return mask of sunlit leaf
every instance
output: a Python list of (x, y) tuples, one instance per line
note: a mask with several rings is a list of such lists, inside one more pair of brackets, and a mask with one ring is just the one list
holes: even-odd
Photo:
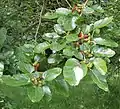
[(59, 42), (60, 43), (56, 42), (52, 42), (51, 47), (50, 45), (51, 50), (58, 51), (62, 50), (66, 45), (66, 42), (61, 43)]
[(94, 23), (94, 29), (98, 28), (102, 28), (106, 26), (110, 23), (112, 22), (113, 18), (114, 17), (106, 17), (106, 18), (99, 20)]
[(24, 73), (32, 73), (34, 71), (34, 67), (30, 64), (25, 63), (21, 62), (18, 63), (18, 68)]
[(101, 45), (103, 45), (111, 47), (118, 47), (118, 44), (112, 40), (105, 39), (98, 37), (100, 38), (94, 38), (95, 43)]
[(9, 75), (5, 75), (1, 77), (1, 78), (3, 82), (4, 83), (9, 86), (20, 87), (18, 86), (23, 86), (29, 84), (30, 84), (30, 79), (28, 75), (26, 74), (18, 74), (16, 75), (11, 76)]
[(41, 18), (49, 19), (52, 20), (50, 19), (55, 19), (59, 17), (60, 16), (56, 13), (50, 12), (52, 13), (48, 12)]
[(62, 16), (57, 20), (58, 24), (62, 25), (65, 31), (71, 31), (75, 29), (76, 27), (76, 23), (75, 23), (77, 19), (77, 17), (75, 16)]
[(60, 37), (57, 33), (53, 32), (54, 33), (46, 33), (42, 36), (45, 38), (48, 38), (55, 39)]
[(91, 32), (93, 28), (93, 24), (89, 24), (91, 25), (83, 25), (82, 30), (83, 33), (86, 34), (90, 33)]
[(57, 54), (51, 54), (48, 58), (48, 63), (51, 64), (57, 64), (62, 61), (63, 57), (61, 55)]
[(74, 86), (78, 85), (80, 81), (86, 74), (86, 70), (83, 70), (85, 69), (81, 67), (84, 67), (80, 65), (79, 61), (73, 58), (71, 58), (66, 61), (68, 62), (66, 62), (64, 67), (63, 70), (64, 79), (72, 86)]
[(50, 69), (46, 71), (43, 73), (43, 77), (45, 78), (45, 81), (51, 81), (57, 77), (62, 73), (62, 69), (57, 67), (57, 68)]
[(83, 60), (83, 56), (79, 51), (74, 48), (70, 47), (68, 47), (64, 49), (63, 52), (64, 55), (72, 57), (73, 56), (74, 56), (79, 59), (82, 60)]
[(79, 38), (77, 34), (70, 34), (66, 36), (65, 36), (67, 41), (70, 42), (76, 41), (80, 39)]
[(58, 8), (57, 10), (56, 8), (56, 13), (62, 15), (67, 15), (71, 13), (71, 10), (70, 10), (66, 8)]
[(99, 58), (95, 58), (93, 62), (94, 64), (94, 65), (99, 72), (103, 75), (105, 75), (107, 71), (107, 68), (106, 63), (103, 59)]
[(51, 46), (50, 45), (50, 44), (46, 42), (44, 42), (39, 44), (34, 48), (34, 52), (37, 53), (42, 53)]
[(65, 32), (63, 28), (60, 24), (55, 24), (54, 27), (55, 32), (59, 34), (64, 34)]
[(0, 72), (3, 72), (4, 68), (4, 63), (0, 62)]
[(94, 49), (93, 47), (93, 52), (95, 56), (96, 56), (109, 57), (107, 58), (112, 57), (115, 55), (115, 52), (109, 48), (99, 47), (95, 47)]

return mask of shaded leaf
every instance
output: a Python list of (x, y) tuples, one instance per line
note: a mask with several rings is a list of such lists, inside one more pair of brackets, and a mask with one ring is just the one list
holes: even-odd
[(104, 10), (101, 6), (97, 5), (93, 5), (93, 7), (92, 8), (96, 11), (102, 13), (104, 13)]
[(85, 7), (83, 10), (83, 14), (90, 14), (94, 13), (94, 10), (93, 9), (89, 7)]
[(66, 97), (70, 96), (69, 95), (69, 87), (65, 80), (64, 79), (61, 79), (53, 81), (55, 82), (55, 87), (56, 93), (57, 93)]
[(35, 86), (30, 86), (32, 87), (27, 87), (27, 93), (30, 100), (34, 103), (34, 102), (38, 102), (43, 98), (44, 94), (43, 88), (38, 86), (39, 87)]
[(101, 73), (97, 70), (94, 68), (91, 70), (91, 77), (94, 83), (98, 85), (97, 86), (105, 91), (106, 91), (110, 90), (108, 89), (108, 85), (106, 79), (107, 78), (103, 75), (101, 75)]
[(5, 28), (1, 28), (0, 31), (0, 50), (2, 46), (3, 46), (4, 42), (6, 39), (7, 30)]
[(52, 94), (50, 88), (47, 86), (43, 86), (44, 95), (44, 99), (47, 101), (50, 101), (52, 98)]

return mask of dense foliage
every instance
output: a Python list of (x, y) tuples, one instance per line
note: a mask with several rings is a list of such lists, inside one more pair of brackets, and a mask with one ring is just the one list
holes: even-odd
[[(109, 57), (110, 58), (116, 54), (112, 49), (119, 50), (112, 47), (118, 47), (117, 41), (119, 43), (118, 39), (119, 33), (118, 29), (119, 27), (119, 21), (113, 17), (113, 15), (107, 13), (111, 10), (111, 4), (107, 4), (103, 2), (100, 2), (102, 6), (107, 6), (105, 11), (100, 5), (96, 4), (97, 1), (92, 2), (92, 1), (87, 2), (81, 1), (82, 4), (73, 5), (79, 1), (71, 2), (73, 9), (67, 0), (63, 2), (63, 3), (71, 7), (69, 8), (61, 8), (63, 4), (60, 2), (52, 1), (53, 5), (50, 10), (48, 6), (52, 2), (46, 1), (41, 2), (35, 1), (36, 2), (30, 1), (1, 1), (1, 7), (0, 12), (2, 13), (0, 17), (1, 28), (0, 31), (0, 46), (1, 50), (0, 57), (1, 91), (1, 98), (3, 103), (6, 99), (6, 107), (13, 108), (20, 108), (23, 106), (27, 108), (40, 108), (39, 104), (33, 102), (39, 102), (41, 99), (43, 104), (51, 100), (53, 95), (53, 101), (57, 99), (55, 95), (61, 95), (66, 97), (70, 96), (73, 89), (74, 88), (70, 86), (77, 86), (80, 82), (80, 88), (84, 88), (82, 90), (93, 90), (94, 83), (98, 85), (94, 87), (97, 88), (97, 86), (105, 91), (112, 91), (109, 90), (106, 78), (108, 77), (108, 81), (112, 80), (114, 75), (111, 76), (108, 72), (107, 65), (111, 68), (115, 66), (119, 63), (119, 57), (115, 58), (116, 61), (114, 66), (109, 63), (115, 60), (110, 61)], [(86, 109), (90, 106), (81, 103), (80, 107)], [(15, 100), (18, 105), (10, 105), (11, 100)], [(115, 8), (110, 11), (115, 12)], [(119, 71), (119, 66), (117, 66), (117, 70)], [(118, 22), (113, 24), (113, 21)], [(113, 38), (113, 34), (116, 35)], [(116, 42), (112, 41), (116, 39)], [(103, 93), (102, 91), (97, 93)], [(50, 107), (47, 104), (46, 107)], [(81, 95), (83, 93), (81, 90)], [(81, 97), (81, 101), (83, 100)], [(99, 107), (99, 105), (95, 107)]]

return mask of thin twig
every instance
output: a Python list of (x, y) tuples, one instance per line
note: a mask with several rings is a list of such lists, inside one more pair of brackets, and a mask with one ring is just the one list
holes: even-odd
[(86, 0), (84, 4), (84, 8), (87, 4), (88, 0)]
[(69, 0), (65, 0), (67, 4), (68, 4), (71, 9), (72, 7), (68, 1)]
[(56, 0), (56, 1), (58, 5), (59, 7), (60, 5), (60, 4), (58, 0)]
[(43, 5), (40, 13), (38, 26), (36, 32), (35, 37), (34, 35), (35, 41), (36, 43), (37, 41), (37, 37), (39, 29), (41, 24), (42, 14), (44, 9), (45, 1), (43, 0)]
[[(23, 31), (23, 33), (25, 33), (29, 31), (37, 25), (39, 24), (39, 21), (36, 21), (36, 22), (32, 24)], [(48, 22), (55, 23), (57, 22), (53, 20), (49, 20), (47, 19), (41, 18), (41, 22), (42, 20), (41, 24), (43, 22)]]
[(83, 10), (86, 6), (88, 2), (88, 0), (85, 0), (84, 5), (83, 3), (83, 8), (82, 8), (80, 16), (82, 16), (82, 12)]

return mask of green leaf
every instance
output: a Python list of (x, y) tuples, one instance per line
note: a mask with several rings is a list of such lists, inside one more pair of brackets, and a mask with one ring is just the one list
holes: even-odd
[(90, 33), (91, 32), (93, 28), (93, 24), (89, 24), (91, 25), (83, 25), (82, 30), (83, 33), (86, 34)]
[(73, 50), (73, 55), (78, 59), (83, 60), (83, 56), (82, 53), (77, 50), (75, 50), (74, 52)]
[(59, 34), (64, 34), (65, 32), (63, 28), (60, 24), (55, 24), (54, 27), (55, 32)]
[(19, 62), (18, 65), (19, 69), (24, 73), (32, 73), (34, 71), (34, 67), (30, 64), (25, 63), (21, 62)]
[(66, 8), (58, 8), (57, 10), (56, 8), (56, 13), (62, 15), (67, 15), (71, 13), (72, 11)]
[(70, 34), (66, 36), (65, 36), (67, 41), (69, 42), (78, 41), (79, 39), (78, 35), (76, 34)]
[(84, 68), (81, 68), (84, 66), (80, 65), (79, 61), (73, 58), (70, 58), (70, 60), (69, 58), (65, 64), (64, 68), (63, 69), (63, 74), (64, 78), (71, 86), (75, 86), (79, 84), (80, 81), (86, 74), (87, 73), (85, 69), (84, 71)]
[(78, 25), (81, 25), (85, 20), (83, 16), (78, 16), (78, 17), (75, 23)]
[(51, 19), (56, 19), (60, 16), (56, 13), (50, 12), (52, 13), (48, 12), (41, 18), (43, 18), (53, 20)]
[(84, 76), (86, 76), (88, 71), (87, 65), (84, 63), (82, 63), (80, 64), (83, 71), (84, 72)]
[(98, 87), (105, 91), (106, 91), (110, 90), (108, 89), (108, 85), (106, 79), (107, 78), (103, 75), (101, 75), (101, 73), (97, 70), (94, 68), (92, 69), (90, 75), (91, 73), (91, 77), (94, 83), (97, 84)]
[(45, 33), (43, 36), (43, 37), (55, 39), (55, 38), (59, 38), (60, 36), (57, 34), (53, 32), (54, 33)]
[(35, 86), (30, 86), (32, 87), (27, 87), (27, 93), (30, 100), (34, 103), (34, 102), (38, 102), (43, 98), (44, 94), (43, 88), (38, 86), (39, 87)]
[(75, 29), (76, 27), (76, 23), (75, 23), (77, 19), (77, 17), (75, 16), (62, 16), (60, 17), (59, 17), (57, 21), (58, 23), (58, 24), (62, 25), (65, 31), (71, 31)]
[(94, 38), (95, 43), (99, 45), (103, 45), (111, 47), (118, 47), (118, 44), (112, 40), (105, 39), (98, 37), (100, 38)]
[(93, 52), (95, 56), (97, 56), (108, 57), (109, 58), (114, 56), (115, 54), (115, 52), (109, 48), (99, 47), (95, 47), (94, 49), (93, 47)]
[(48, 58), (48, 63), (51, 64), (59, 64), (63, 59), (63, 57), (61, 55), (57, 54), (51, 54)]
[(58, 51), (62, 50), (66, 45), (66, 42), (62, 42), (62, 43), (54, 41), (53, 43), (52, 41), (51, 47), (50, 45), (51, 50)]
[(45, 78), (45, 81), (51, 81), (57, 77), (62, 73), (62, 69), (60, 68), (52, 68), (54, 69), (50, 69), (46, 71), (43, 73), (43, 77)]
[(98, 34), (100, 34), (100, 29), (96, 28), (98, 29), (95, 29), (95, 33)]
[(92, 46), (87, 42), (88, 43), (82, 43), (84, 44), (80, 45), (80, 50), (82, 51), (86, 51), (90, 52), (90, 50)]
[(63, 50), (63, 54), (66, 56), (72, 57), (74, 55), (73, 52), (72, 47), (68, 47)]
[[(25, 51), (23, 46), (19, 46), (21, 47), (17, 47), (15, 50), (15, 53), (16, 57), (18, 60), (19, 61), (27, 63), (30, 63), (32, 58), (33, 58), (33, 54), (34, 52), (33, 51), (29, 53)], [(26, 48), (29, 50), (30, 50), (30, 48)]]
[(69, 96), (69, 87), (65, 80), (64, 79), (61, 79), (53, 81), (55, 82), (54, 85), (55, 83), (55, 87), (56, 93), (64, 96), (67, 97)]
[(74, 48), (70, 47), (68, 47), (64, 49), (63, 52), (64, 55), (72, 57), (73, 56), (74, 56), (79, 59), (82, 60), (83, 60), (83, 56), (79, 51)]
[(47, 86), (43, 86), (44, 95), (44, 99), (49, 102), (52, 98), (52, 94), (50, 88)]
[(99, 72), (103, 75), (105, 75), (107, 71), (107, 68), (106, 63), (103, 59), (99, 58), (95, 58), (93, 62), (94, 65)]
[(101, 6), (97, 5), (93, 5), (93, 7), (92, 8), (96, 11), (100, 13), (104, 13), (104, 10)]
[(93, 9), (89, 7), (85, 7), (83, 10), (83, 14), (90, 14), (94, 13), (94, 10)]
[(3, 46), (4, 42), (6, 39), (7, 30), (5, 28), (1, 28), (0, 31), (0, 50), (2, 46)]
[(50, 47), (50, 44), (46, 42), (44, 42), (39, 44), (34, 48), (34, 52), (37, 53), (44, 53), (44, 51)]
[(11, 76), (9, 75), (5, 75), (1, 77), (1, 78), (3, 82), (4, 83), (9, 86), (12, 86), (17, 87), (26, 85), (30, 84), (30, 79), (28, 75), (26, 74), (19, 74)]
[(94, 23), (94, 29), (98, 28), (102, 28), (106, 26), (110, 23), (112, 22), (113, 18), (114, 17), (106, 17), (106, 18), (99, 20)]
[(4, 68), (4, 65), (1, 61), (0, 63), (0, 72), (3, 72)]

